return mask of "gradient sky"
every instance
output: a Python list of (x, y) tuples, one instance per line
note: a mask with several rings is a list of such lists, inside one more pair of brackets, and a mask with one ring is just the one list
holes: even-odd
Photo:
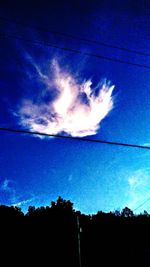
[[(81, 54), (57, 49), (47, 45), (49, 44), (81, 51), (85, 53), (92, 53), (150, 66), (150, 56), (145, 56), (78, 40), (51, 33), (42, 29), (66, 33), (79, 37), (98, 41), (150, 54), (149, 42), (150, 38), (150, 1), (107, 1), (37, 1), (15, 1), (0, 1), (0, 32), (6, 35), (0, 35), (0, 127), (7, 127), (19, 129), (48, 131), (47, 123), (49, 123), (49, 133), (56, 122), (55, 133), (61, 133), (92, 138), (125, 143), (132, 143), (142, 145), (150, 145), (150, 80), (149, 69), (119, 63)], [(76, 208), (87, 214), (95, 213), (99, 210), (108, 211), (122, 208), (126, 206), (134, 210), (150, 196), (150, 152), (145, 150), (113, 146), (65, 139), (32, 137), (30, 135), (0, 132), (0, 204), (17, 205), (25, 211), (29, 205), (42, 206), (49, 205), (52, 200), (56, 200), (59, 195), (66, 199), (70, 199)], [(150, 201), (136, 211), (140, 212), (145, 209), (150, 213)], [(8, 21), (1, 18), (9, 19), (33, 26), (28, 27)], [(96, 105), (97, 100), (100, 106), (100, 117), (98, 117)], [(69, 88), (64, 97), (62, 102), (62, 91)], [(104, 93), (100, 88), (104, 85)], [(111, 94), (111, 90), (113, 85), (115, 86)], [(70, 109), (66, 109), (68, 104)]]

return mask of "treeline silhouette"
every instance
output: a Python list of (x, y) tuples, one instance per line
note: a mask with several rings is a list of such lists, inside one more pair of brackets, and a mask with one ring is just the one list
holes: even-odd
[(86, 215), (74, 210), (72, 202), (59, 197), (56, 201), (52, 201), (50, 206), (36, 208), (30, 205), (26, 214), (24, 214), (19, 207), (1, 205), (0, 208), (0, 258), (1, 266), (49, 266), (56, 267), (60, 266), (69, 267), (86, 267), (109, 266), (150, 266), (150, 216), (145, 210), (142, 214), (134, 215), (132, 210), (127, 207), (120, 211), (105, 213), (101, 211), (94, 215)]

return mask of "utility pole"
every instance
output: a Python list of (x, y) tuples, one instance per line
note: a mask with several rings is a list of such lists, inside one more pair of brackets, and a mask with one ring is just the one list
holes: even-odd
[(77, 215), (77, 227), (78, 241), (78, 253), (79, 263), (79, 267), (83, 267), (81, 265), (81, 248), (80, 233), (81, 231), (80, 226), (79, 215)]

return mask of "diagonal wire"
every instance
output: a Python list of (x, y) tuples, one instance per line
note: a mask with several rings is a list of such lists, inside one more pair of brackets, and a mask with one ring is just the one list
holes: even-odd
[(31, 39), (27, 39), (21, 36), (19, 36), (11, 34), (4, 32), (0, 32), (0, 37), (7, 38), (11, 38), (20, 40), (31, 43), (35, 45), (47, 46), (50, 47), (55, 48), (57, 49), (71, 52), (84, 55), (86, 56), (93, 57), (100, 59), (116, 62), (118, 63), (130, 65), (142, 68), (149, 69), (150, 69), (150, 66), (137, 63), (129, 62), (131, 61), (126, 61), (119, 59), (111, 57), (104, 56), (99, 54), (95, 54), (81, 51), (81, 50), (74, 49), (66, 47), (59, 46), (54, 44), (46, 43), (48, 42), (32, 41)]
[(51, 134), (39, 132), (31, 131), (16, 129), (0, 127), (0, 131), (5, 131), (9, 132), (20, 133), (32, 135), (38, 135), (48, 137), (53, 137), (67, 139), (81, 141), (97, 143), (112, 145), (127, 147), (129, 147), (141, 149), (150, 149), (150, 146), (145, 146), (134, 144), (124, 143), (118, 142), (108, 141), (97, 139), (84, 138), (80, 137), (64, 136), (66, 135)]
[(148, 202), (149, 200), (150, 202), (150, 197), (143, 202), (143, 203), (136, 207), (133, 211), (137, 210), (138, 209)]
[(139, 55), (150, 57), (150, 54), (148, 53), (142, 52), (144, 51), (139, 51), (131, 49), (125, 47), (121, 47), (116, 45), (114, 45), (99, 41), (91, 39), (78, 36), (77, 36), (63, 32), (53, 30), (37, 26), (30, 25), (26, 23), (17, 21), (13, 19), (9, 18), (0, 17), (0, 20), (6, 21), (7, 22), (14, 23), (21, 26), (31, 28), (37, 31), (41, 31), (49, 33), (56, 35), (58, 35), (71, 39), (82, 41), (95, 44), (101, 46), (102, 46), (119, 50), (127, 52), (132, 53)]

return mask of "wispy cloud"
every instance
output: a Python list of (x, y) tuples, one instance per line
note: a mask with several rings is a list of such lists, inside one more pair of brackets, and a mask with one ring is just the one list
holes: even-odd
[(13, 181), (10, 179), (4, 178), (6, 179), (2, 179), (2, 181), (0, 183), (0, 190), (1, 194), (0, 194), (2, 198), (6, 200), (6, 202), (11, 202), (16, 201), (16, 189), (15, 189)]
[(35, 200), (37, 198), (33, 195), (29, 195), (31, 194), (27, 193), (23, 195), (18, 194), (15, 184), (13, 181), (13, 180), (5, 178), (0, 180), (0, 200), (6, 204), (8, 205), (17, 206), (21, 207)]
[(10, 185), (9, 187), (10, 181), (11, 180), (5, 179), (1, 184), (0, 189), (3, 191), (10, 191), (11, 189)]
[(138, 170), (132, 175), (128, 178), (128, 181), (130, 188), (131, 191), (137, 189), (135, 188), (143, 187), (147, 186), (148, 178), (148, 176), (146, 172), (144, 172), (146, 171), (141, 169), (139, 170)]
[(17, 202), (12, 204), (12, 206), (22, 206), (27, 204), (33, 201), (34, 200), (36, 199), (33, 197), (31, 198)]
[[(136, 170), (132, 175), (128, 177), (128, 183), (129, 187), (128, 192), (127, 191), (129, 202), (128, 200), (127, 206), (134, 210), (135, 209), (149, 197), (150, 197), (150, 176), (148, 172), (143, 169), (138, 169), (140, 170)], [(147, 207), (143, 206), (142, 205), (141, 210), (147, 209), (145, 208)], [(139, 210), (136, 211), (139, 212)]]
[(51, 134), (66, 133), (72, 136), (82, 137), (96, 134), (100, 126), (101, 121), (106, 117), (113, 107), (113, 99), (112, 95), (114, 87), (110, 82), (104, 81), (95, 88), (92, 88), (92, 81), (88, 80), (81, 82), (70, 73), (61, 69), (57, 61), (53, 59), (51, 66), (52, 73), (49, 75), (43, 74), (39, 67), (35, 63), (34, 66), (38, 74), (39, 81), (42, 81), (44, 86), (41, 93), (37, 97), (37, 101), (30, 99), (23, 100), (17, 113), (21, 125), (30, 129), (31, 130)]

